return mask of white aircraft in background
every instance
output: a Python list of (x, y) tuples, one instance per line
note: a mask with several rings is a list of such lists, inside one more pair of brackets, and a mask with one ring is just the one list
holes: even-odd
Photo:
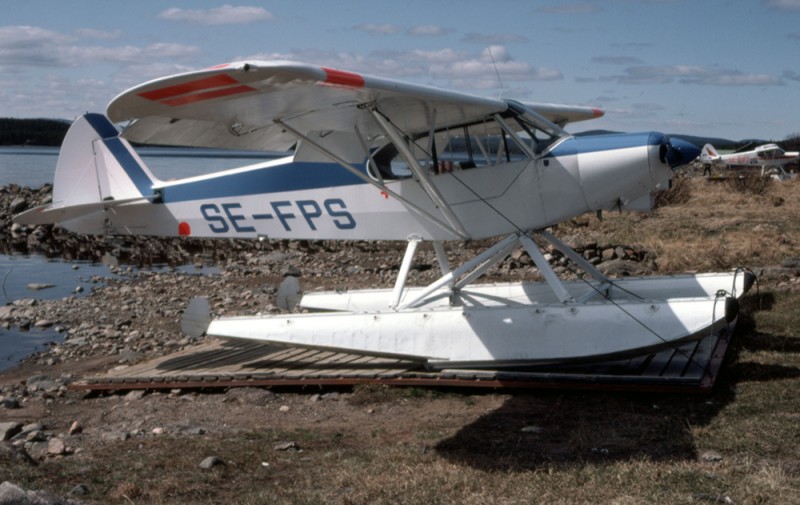
[[(431, 367), (493, 367), (588, 360), (627, 355), (678, 343), (729, 327), (736, 317), (736, 297), (744, 293), (753, 279), (739, 272), (611, 280), (545, 228), (582, 214), (607, 209), (650, 210), (653, 192), (668, 189), (673, 169), (697, 158), (697, 148), (655, 132), (575, 137), (562, 128), (568, 123), (602, 116), (598, 109), (487, 98), (296, 62), (256, 61), (232, 63), (154, 80), (123, 92), (108, 105), (107, 116), (88, 113), (74, 122), (64, 142), (56, 169), (52, 203), (17, 215), (15, 222), (30, 225), (57, 222), (77, 233), (267, 239), (406, 240), (408, 244), (393, 289), (305, 294), (300, 305), (320, 312), (215, 319), (208, 328), (208, 335), (261, 340), (285, 345), (419, 360)], [(285, 158), (175, 181), (160, 181), (148, 169), (128, 142), (272, 151), (292, 150)], [(545, 281), (481, 285), (473, 282), (520, 246), (530, 254)], [(429, 241), (437, 255), (442, 277), (427, 286), (407, 287), (407, 277), (419, 243)], [(540, 248), (552, 243), (592, 280), (565, 282), (551, 269)], [(450, 265), (444, 244), (457, 250), (464, 241), (495, 238), (494, 244), (461, 265)], [(113, 123), (128, 123), (120, 135)]]
[(712, 144), (705, 144), (698, 159), (703, 164), (706, 171), (713, 166), (729, 168), (761, 168), (762, 175), (776, 175), (780, 178), (789, 177), (783, 169), (787, 164), (800, 162), (800, 152), (787, 152), (774, 143), (770, 143), (758, 146), (751, 150), (742, 150), (727, 154), (719, 154)]

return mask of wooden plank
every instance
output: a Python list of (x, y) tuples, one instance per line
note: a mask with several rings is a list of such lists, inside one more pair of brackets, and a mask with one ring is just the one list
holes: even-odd
[[(484, 387), (527, 387), (550, 388), (679, 391), (709, 390), (721, 366), (726, 346), (719, 347), (719, 339), (705, 339), (685, 344), (680, 350), (671, 349), (634, 358), (587, 366), (540, 369), (500, 370), (455, 370), (429, 371), (412, 361), (308, 349), (279, 347), (268, 344), (215, 339), (184, 350), (123, 369), (114, 370), (103, 376), (87, 377), (83, 382), (74, 384), (74, 389), (103, 390), (170, 388), (234, 387), (260, 385), (266, 386), (349, 385), (364, 383), (379, 383), (397, 385)], [(705, 373), (711, 367), (711, 374)]]

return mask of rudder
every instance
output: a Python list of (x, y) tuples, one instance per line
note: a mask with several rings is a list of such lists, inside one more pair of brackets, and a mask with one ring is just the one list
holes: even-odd
[(98, 202), (152, 197), (153, 192), (152, 187), (157, 180), (152, 174), (126, 140), (119, 137), (119, 132), (104, 115), (89, 112), (77, 119), (70, 128), (63, 142), (56, 167), (53, 192), (53, 204), (61, 206), (71, 206)]

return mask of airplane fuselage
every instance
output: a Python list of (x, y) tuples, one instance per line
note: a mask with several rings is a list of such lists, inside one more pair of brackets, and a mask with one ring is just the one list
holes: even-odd
[[(143, 195), (152, 195), (151, 201), (122, 205), (98, 214), (96, 219), (69, 220), (63, 224), (77, 232), (235, 238), (407, 240), (411, 235), (428, 240), (461, 239), (413, 177), (384, 181), (385, 187), (374, 186), (332, 161), (299, 161), (302, 151), (293, 156), (253, 166), (139, 188)], [(589, 211), (614, 208), (649, 209), (651, 192), (667, 188), (672, 171), (663, 158), (667, 139), (657, 132), (597, 137), (567, 137), (542, 156), (431, 175), (430, 180), (472, 240), (517, 231), (543, 228)], [(355, 166), (369, 178), (366, 161)], [(136, 171), (123, 165), (126, 171)]]

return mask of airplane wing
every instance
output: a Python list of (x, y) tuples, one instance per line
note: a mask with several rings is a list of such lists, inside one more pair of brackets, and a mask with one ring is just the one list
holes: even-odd
[[(114, 123), (131, 122), (122, 135), (130, 141), (151, 144), (266, 150), (287, 150), (296, 142), (298, 138), (275, 121), (285, 122), (303, 134), (317, 133), (322, 136), (335, 131), (353, 131), (356, 127), (364, 138), (373, 138), (383, 133), (365, 107), (373, 106), (408, 134), (427, 133), (433, 124), (439, 127), (469, 123), (508, 110), (506, 100), (478, 96), (323, 67), (287, 61), (238, 62), (154, 80), (128, 90), (113, 99), (107, 110), (108, 116)], [(524, 104), (557, 124), (602, 116), (598, 109), (547, 104)]]

